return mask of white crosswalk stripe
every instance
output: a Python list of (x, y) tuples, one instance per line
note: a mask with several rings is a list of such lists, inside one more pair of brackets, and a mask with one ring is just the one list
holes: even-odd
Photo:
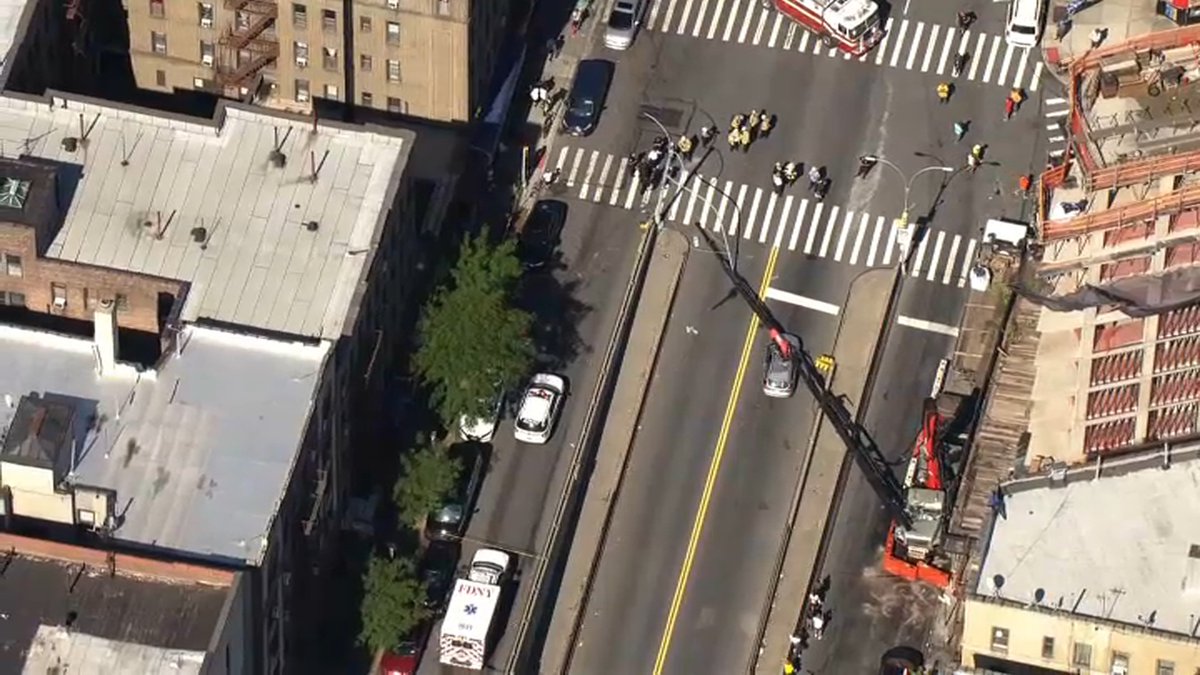
[[(779, 194), (761, 186), (718, 181), (700, 174), (683, 172), (678, 178), (684, 187), (667, 209), (667, 221), (684, 228), (698, 225), (716, 234), (741, 235), (741, 239), (792, 251), (846, 265), (873, 268), (893, 265), (900, 261), (896, 229), (889, 218), (862, 211), (810, 200), (793, 193)], [(556, 150), (554, 168), (568, 170), (566, 197), (648, 213), (659, 201), (658, 189), (642, 192), (638, 181), (628, 169), (628, 159), (601, 151), (567, 147)], [(933, 228), (925, 233), (912, 258), (911, 277), (948, 286), (964, 287), (977, 244), (975, 239)], [(1049, 99), (1048, 105), (1067, 105), (1060, 99)], [(674, 195), (675, 183), (665, 186)]]
[[(1043, 65), (1036, 52), (1007, 45), (1001, 36), (959, 30), (954, 27), (921, 21), (888, 17), (884, 26), (884, 35), (874, 50), (860, 56), (859, 62), (942, 75), (947, 71), (952, 53), (968, 53), (970, 65), (963, 79), (1011, 88), (1018, 87), (1037, 91), (1043, 72)], [(646, 25), (649, 30), (676, 35), (795, 51), (811, 55), (850, 60), (851, 54), (827, 47), (811, 33), (782, 14), (762, 7), (756, 0), (654, 0)]]

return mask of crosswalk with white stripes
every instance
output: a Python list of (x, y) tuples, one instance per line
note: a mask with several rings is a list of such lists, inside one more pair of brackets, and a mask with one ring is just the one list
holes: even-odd
[[(890, 16), (885, 23), (884, 37), (873, 50), (857, 58), (860, 62), (944, 76), (951, 75), (954, 54), (965, 52), (970, 58), (959, 79), (1037, 91), (1043, 71), (1043, 65), (1037, 50), (1019, 48), (1005, 43), (1001, 36)], [(825, 46), (819, 38), (772, 8), (764, 8), (758, 0), (655, 0), (648, 15), (647, 28), (657, 32), (752, 45), (850, 60), (856, 58), (838, 49)]]
[(1064, 153), (1066, 137), (1066, 126), (1070, 110), (1069, 102), (1066, 98), (1057, 97), (1045, 99), (1043, 109), (1045, 130), (1050, 142), (1049, 156), (1056, 157)]
[[(776, 194), (769, 189), (687, 173), (680, 176), (686, 189), (670, 206), (666, 220), (683, 225), (695, 224), (725, 237), (736, 237), (853, 266), (882, 267), (899, 263), (900, 248), (891, 218), (848, 209), (800, 196), (803, 192)], [(628, 160), (595, 150), (565, 147), (558, 151), (554, 161), (571, 198), (633, 210), (657, 199), (658, 191), (644, 191), (628, 170)], [(963, 288), (979, 242), (972, 238), (933, 229), (927, 231), (913, 254), (908, 272), (912, 277)]]

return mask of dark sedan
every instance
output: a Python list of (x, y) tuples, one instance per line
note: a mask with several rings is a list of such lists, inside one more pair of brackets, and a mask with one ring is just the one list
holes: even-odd
[(426, 592), (425, 608), (440, 613), (447, 600), (455, 579), (460, 549), (457, 543), (448, 541), (435, 541), (430, 544), (422, 558), (420, 576)]
[(563, 128), (567, 133), (578, 136), (586, 136), (596, 128), (605, 101), (615, 68), (613, 62), (597, 59), (580, 61), (567, 101), (567, 109), (563, 118)]
[(564, 202), (556, 200), (540, 200), (533, 207), (530, 214), (521, 230), (518, 242), (518, 256), (526, 269), (533, 269), (545, 266), (551, 262), (560, 240), (561, 233), (566, 220), (568, 207)]

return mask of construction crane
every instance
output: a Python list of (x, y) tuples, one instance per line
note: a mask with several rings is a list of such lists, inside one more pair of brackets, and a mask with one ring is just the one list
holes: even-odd
[[(746, 280), (735, 271), (728, 255), (718, 255), (721, 266), (736, 291), (768, 330), (771, 338), (785, 356), (798, 359), (800, 378), (853, 457), (855, 461), (895, 522), (907, 528), (913, 526), (913, 519), (907, 506), (905, 490), (891, 470), (888, 462), (866, 430), (855, 420), (840, 396), (834, 394), (827, 385), (822, 370), (804, 348), (804, 342), (798, 338), (800, 347), (797, 354), (792, 355), (793, 347), (783, 338), (784, 328)], [(708, 232), (697, 224), (696, 228), (711, 250), (720, 250)]]

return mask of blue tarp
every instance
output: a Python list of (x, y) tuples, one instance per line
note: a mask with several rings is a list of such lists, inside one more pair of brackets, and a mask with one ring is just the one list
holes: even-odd
[(496, 73), (502, 72), (507, 63), (508, 73), (495, 90), (490, 106), (483, 118), (472, 142), (472, 147), (485, 155), (490, 163), (494, 158), (502, 139), (517, 88), (520, 81), (527, 52), (523, 37), (519, 37), (510, 42), (498, 62)]

